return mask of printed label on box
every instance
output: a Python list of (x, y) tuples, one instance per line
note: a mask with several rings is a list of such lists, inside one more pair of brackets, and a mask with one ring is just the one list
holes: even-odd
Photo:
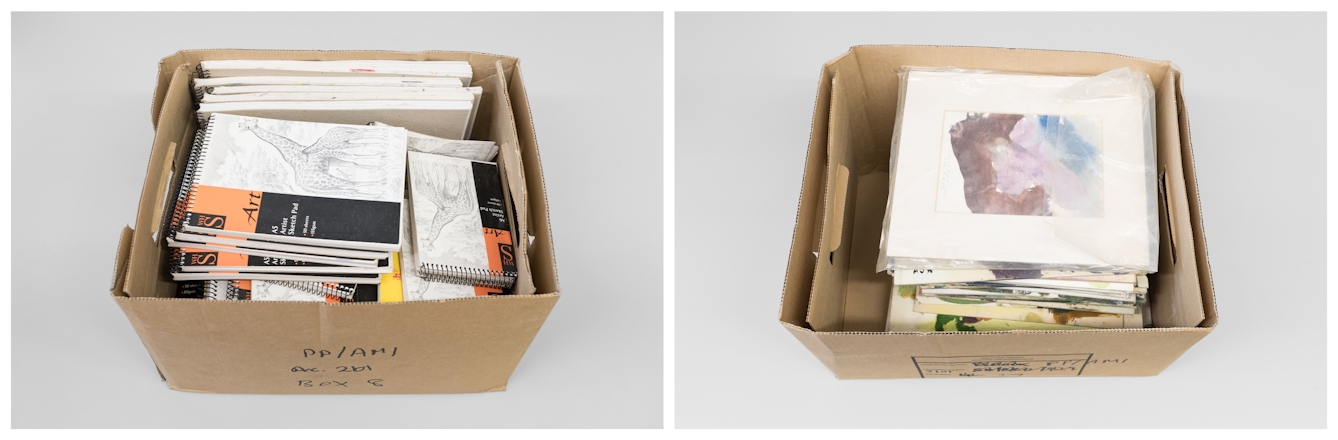
[(1091, 353), (1042, 355), (1003, 355), (935, 357), (913, 356), (912, 359), (923, 378), (968, 377), (1074, 377), (1079, 376), (1092, 357)]

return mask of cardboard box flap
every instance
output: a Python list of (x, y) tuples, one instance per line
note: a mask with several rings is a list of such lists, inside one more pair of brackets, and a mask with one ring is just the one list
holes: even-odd
[(526, 190), (528, 210), (528, 239), (522, 235), (521, 239), (529, 243), (529, 265), (536, 291), (540, 293), (555, 293), (560, 291), (546, 192), (546, 185), (542, 177), (542, 166), (533, 125), (533, 119), (526, 90), (524, 86), (521, 65), (517, 62), (509, 77), (510, 85), (507, 89), (507, 101), (512, 110), (513, 125), (517, 133), (521, 159), (525, 171), (522, 182)]
[[(828, 127), (831, 97), (831, 75), (825, 66), (819, 71), (819, 85), (815, 99), (812, 126), (794, 229), (784, 285), (779, 319), (790, 326), (807, 329), (807, 316), (815, 271), (809, 270), (817, 265), (821, 235), (814, 233), (819, 227), (816, 223), (821, 220), (816, 217), (817, 207), (825, 206), (822, 199), (826, 195), (822, 185), (826, 183)], [(819, 194), (823, 197), (803, 197), (808, 194)]]
[[(529, 202), (527, 197), (524, 173), (525, 169), (519, 151), (519, 141), (512, 116), (513, 110), (508, 96), (504, 70), (501, 61), (493, 62), (493, 74), (483, 80), (491, 86), (484, 90), (493, 90), (488, 98), (490, 102), (490, 116), (487, 131), (490, 139), (497, 143), (499, 150), (497, 162), (503, 171), (502, 178), (506, 194), (512, 205), (514, 217), (513, 222), (516, 234), (513, 240), (519, 255), (525, 256), (516, 260), (518, 276), (513, 290), (516, 294), (527, 295), (532, 294), (536, 291), (531, 274), (529, 244)], [(480, 114), (485, 110), (480, 107)]]
[(179, 180), (185, 165), (185, 156), (189, 154), (189, 148), (178, 148), (177, 145), (188, 145), (192, 141), (195, 127), (189, 82), (192, 73), (186, 65), (178, 65), (173, 72), (172, 87), (167, 89), (165, 96), (172, 99), (166, 100), (161, 117), (166, 123), (162, 129), (156, 130), (136, 215), (135, 231), (150, 231), (145, 233), (134, 234), (131, 244), (126, 280), (122, 291), (131, 297), (171, 297), (176, 286), (160, 274), (168, 251), (166, 247), (161, 245), (162, 238), (159, 230), (163, 225), (162, 213), (169, 209), (165, 205), (174, 203), (175, 199), (165, 195), (171, 190), (172, 182), (169, 176)]
[(1193, 229), (1190, 222), (1184, 170), (1188, 165), (1183, 161), (1179, 124), (1180, 116), (1175, 96), (1177, 70), (1166, 73), (1156, 91), (1156, 127), (1159, 187), (1165, 191), (1160, 198), (1159, 226), (1161, 239), (1158, 273), (1148, 276), (1151, 282), (1149, 297), (1155, 327), (1196, 327), (1204, 320), (1203, 304), (1192, 234), (1186, 232)]
[(1204, 319), (1199, 325), (1210, 327), (1216, 327), (1218, 314), (1215, 298), (1215, 290), (1211, 275), (1206, 242), (1206, 234), (1202, 218), (1197, 178), (1192, 145), (1189, 119), (1183, 96), (1183, 76), (1178, 68), (1172, 65), (1171, 70), (1174, 74), (1176, 84), (1174, 97), (1180, 115), (1179, 124), (1180, 145), (1184, 166), (1184, 178), (1188, 195), (1188, 216), (1191, 223), (1190, 231), (1192, 235), (1193, 250), (1200, 286)]
[(127, 226), (123, 228), (119, 238), (114, 259), (113, 274), (112, 282), (110, 289), (112, 296), (124, 296), (123, 288), (127, 273), (131, 243), (133, 239), (134, 230)]

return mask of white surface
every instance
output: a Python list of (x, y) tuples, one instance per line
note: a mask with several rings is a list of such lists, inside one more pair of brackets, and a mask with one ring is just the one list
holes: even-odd
[[(662, 208), (662, 16), (657, 13), (628, 14), (302, 13), (78, 14), (12, 14), (12, 127), (14, 235), (12, 293), (12, 425), (17, 428), (62, 427), (313, 427), (659, 427), (662, 423)], [(149, 110), (160, 59), (179, 50), (201, 48), (468, 50), (520, 57), (544, 166), (562, 296), (512, 376), (507, 391), (487, 394), (334, 396), (215, 395), (173, 391), (162, 382), (136, 334), (109, 294), (115, 248), (122, 227), (133, 222), (152, 138)], [(96, 74), (103, 86), (73, 88)], [(245, 408), (240, 413), (209, 408)]]
[[(853, 13), (849, 14), (679, 14), (676, 18), (676, 361), (676, 414), (678, 427), (887, 427), (891, 428), (1054, 427), (1325, 427), (1325, 126), (1325, 18), (1323, 14), (1019, 14), (1009, 13), (943, 14)], [(1183, 70), (1202, 210), (1222, 324), (1158, 376), (1142, 378), (1042, 378), (840, 381), (778, 323), (777, 318), (821, 64), (860, 44), (966, 45), (1094, 51), (1173, 61)], [(1291, 307), (1259, 307), (1262, 295), (1284, 292)], [(1103, 408), (1132, 408), (1132, 416), (1115, 419), (1081, 400)], [(1264, 277), (1261, 266), (1285, 264), (1289, 277)]]

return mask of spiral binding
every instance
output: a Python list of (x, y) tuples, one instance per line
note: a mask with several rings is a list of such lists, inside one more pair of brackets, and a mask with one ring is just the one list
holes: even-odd
[(203, 288), (204, 292), (203, 299), (212, 300), (251, 300), (248, 293), (244, 298), (242, 289), (236, 287), (235, 281), (229, 280), (214, 280), (203, 283)]
[(208, 148), (207, 142), (210, 137), (215, 124), (213, 123), (215, 118), (211, 115), (207, 120), (202, 120), (200, 125), (204, 128), (197, 131), (192, 153), (193, 162), (189, 163), (187, 169), (183, 174), (182, 188), (179, 192), (179, 201), (185, 200), (180, 205), (181, 221), (177, 223), (177, 230), (189, 221), (198, 193), (198, 186), (200, 177), (199, 168), (205, 160)]
[(352, 286), (339, 283), (304, 282), (292, 281), (268, 281), (275, 284), (323, 296), (332, 295), (345, 300), (349, 300), (353, 299), (355, 288)]
[(186, 211), (186, 200), (193, 185), (197, 180), (195, 176), (198, 170), (203, 141), (207, 132), (207, 126), (201, 126), (196, 132), (194, 141), (181, 177), (173, 209), (164, 226), (161, 230), (167, 231), (165, 236), (174, 236), (180, 230)]
[(197, 63), (196, 70), (197, 76), (203, 78), (210, 78), (210, 72), (204, 69), (203, 68), (202, 63)]
[(421, 263), (418, 268), (418, 273), (420, 277), (428, 281), (496, 287), (501, 288), (512, 288), (519, 273), (512, 271), (500, 271), (425, 263)]
[(172, 248), (171, 259), (170, 257), (168, 271), (173, 274), (181, 272), (181, 268), (185, 265), (184, 262), (185, 256), (183, 252), (180, 248)]

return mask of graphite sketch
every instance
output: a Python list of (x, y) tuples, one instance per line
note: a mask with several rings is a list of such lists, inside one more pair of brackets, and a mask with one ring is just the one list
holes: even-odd
[(465, 217), (476, 211), (471, 181), (467, 181), (470, 172), (466, 167), (458, 164), (446, 164), (431, 162), (417, 162), (412, 177), (415, 191), (419, 191), (436, 209), (432, 219), (425, 228), (419, 229), (427, 234), (419, 238), (428, 244), (424, 250), (433, 250), (435, 241), (448, 224), (459, 218)]
[(358, 127), (335, 126), (314, 142), (305, 146), (280, 134), (260, 127), (255, 118), (241, 118), (240, 128), (251, 133), (277, 150), (287, 164), (292, 168), (296, 185), (316, 195), (372, 195), (382, 193), (389, 180), (384, 173), (377, 173), (385, 164), (386, 149), (381, 145), (390, 140), (381, 131)]
[(408, 152), (416, 250), (415, 256), (419, 263), (488, 270), (487, 247), (484, 239), (471, 162), (463, 159), (415, 152)]

